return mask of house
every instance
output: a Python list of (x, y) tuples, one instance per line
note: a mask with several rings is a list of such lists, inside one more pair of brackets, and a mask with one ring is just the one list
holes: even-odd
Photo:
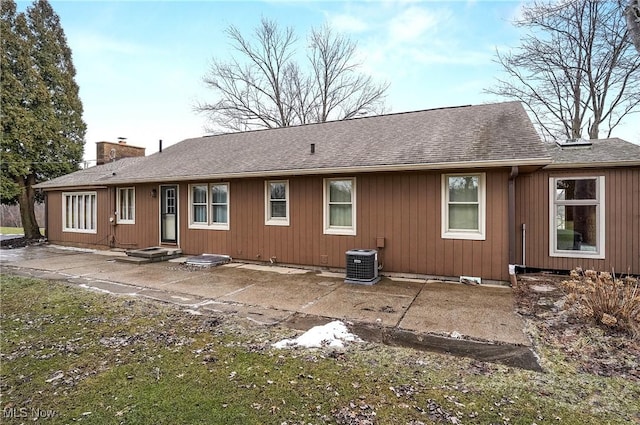
[(516, 197), (517, 221), (521, 231), (517, 233), (517, 243), (520, 248), (516, 262), (533, 268), (547, 270), (569, 270), (578, 266), (583, 268), (620, 273), (640, 274), (640, 146), (615, 138), (599, 140), (583, 140), (553, 144), (547, 147), (554, 162), (535, 172), (523, 175), (518, 179)]
[(51, 243), (93, 247), (142, 248), (152, 246), (180, 247), (185, 254), (220, 253), (238, 259), (335, 268), (345, 268), (345, 251), (356, 248), (377, 249), (384, 272), (446, 277), (471, 276), (491, 281), (507, 281), (517, 265), (546, 269), (570, 269), (576, 266), (640, 273), (640, 147), (617, 139), (549, 147), (541, 141), (519, 101), (492, 104), (435, 109), (291, 127), (226, 134), (187, 139), (150, 156), (124, 158), (38, 184), (47, 196), (47, 236)]

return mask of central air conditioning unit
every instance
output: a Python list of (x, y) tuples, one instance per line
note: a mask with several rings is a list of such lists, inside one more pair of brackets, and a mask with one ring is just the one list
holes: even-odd
[(345, 282), (350, 283), (372, 285), (376, 283), (380, 280), (378, 273), (378, 264), (377, 251), (370, 249), (354, 249), (346, 252), (346, 277)]

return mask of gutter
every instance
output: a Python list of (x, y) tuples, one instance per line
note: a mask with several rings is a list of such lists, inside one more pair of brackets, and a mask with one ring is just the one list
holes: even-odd
[[(212, 180), (248, 178), (258, 178), (288, 176), (343, 174), (349, 174), (383, 172), (418, 171), (461, 169), (492, 168), (519, 166), (533, 166), (544, 167), (552, 163), (552, 159), (548, 156), (517, 161), (510, 160), (452, 162), (409, 164), (378, 165), (366, 166), (296, 169), (267, 170), (244, 172), (234, 172), (210, 174), (174, 176), (169, 175), (153, 177), (125, 178), (115, 178), (107, 183), (110, 185), (123, 184), (176, 182)], [(88, 187), (81, 184), (71, 185), (48, 185), (44, 182), (40, 188), (44, 190), (55, 190), (65, 188), (83, 188)], [(103, 184), (108, 182), (103, 176)]]
[(44, 191), (44, 192), (54, 190), (60, 190), (81, 189), (85, 190), (96, 189), (106, 189), (110, 186), (104, 185), (83, 185), (79, 184), (71, 185), (64, 185), (46, 186), (42, 186), (45, 182), (34, 186), (34, 188)]
[(606, 162), (597, 162), (575, 163), (569, 163), (555, 162), (545, 166), (544, 169), (570, 169), (589, 168), (612, 167), (629, 167), (640, 166), (640, 161), (608, 161)]

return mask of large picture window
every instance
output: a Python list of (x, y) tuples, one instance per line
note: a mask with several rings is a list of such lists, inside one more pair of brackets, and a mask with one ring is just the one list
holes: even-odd
[(119, 188), (117, 192), (118, 204), (118, 208), (117, 217), (118, 223), (123, 224), (135, 224), (135, 190), (132, 186), (127, 188)]
[(485, 220), (486, 202), (485, 173), (477, 174), (450, 174), (442, 176), (442, 238), (485, 240)]
[(324, 179), (324, 234), (356, 235), (356, 182), (355, 178), (351, 178), (345, 179), (342, 178), (338, 179)]
[(604, 258), (604, 176), (591, 177), (550, 178), (550, 255), (564, 257), (581, 257)]
[(265, 184), (265, 197), (266, 201), (265, 210), (265, 224), (270, 225), (281, 225), (285, 226), (289, 225), (289, 183), (286, 181), (267, 181)]
[(72, 193), (63, 193), (63, 231), (68, 232), (93, 233), (97, 233), (97, 197), (96, 192), (76, 192)]
[(223, 230), (229, 230), (229, 183), (212, 183), (210, 184), (196, 184), (190, 185), (190, 228), (209, 228)]

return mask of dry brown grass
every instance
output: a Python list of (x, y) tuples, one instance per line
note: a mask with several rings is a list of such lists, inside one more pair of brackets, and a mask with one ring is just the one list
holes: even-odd
[(598, 272), (591, 270), (582, 271), (581, 269), (576, 269), (571, 272), (571, 279), (563, 282), (563, 286), (568, 292), (565, 306), (574, 310), (579, 316), (590, 319), (594, 319), (597, 323), (609, 328), (627, 332), (634, 338), (640, 338), (640, 291), (638, 287), (638, 279), (630, 276), (618, 278), (607, 272)]

